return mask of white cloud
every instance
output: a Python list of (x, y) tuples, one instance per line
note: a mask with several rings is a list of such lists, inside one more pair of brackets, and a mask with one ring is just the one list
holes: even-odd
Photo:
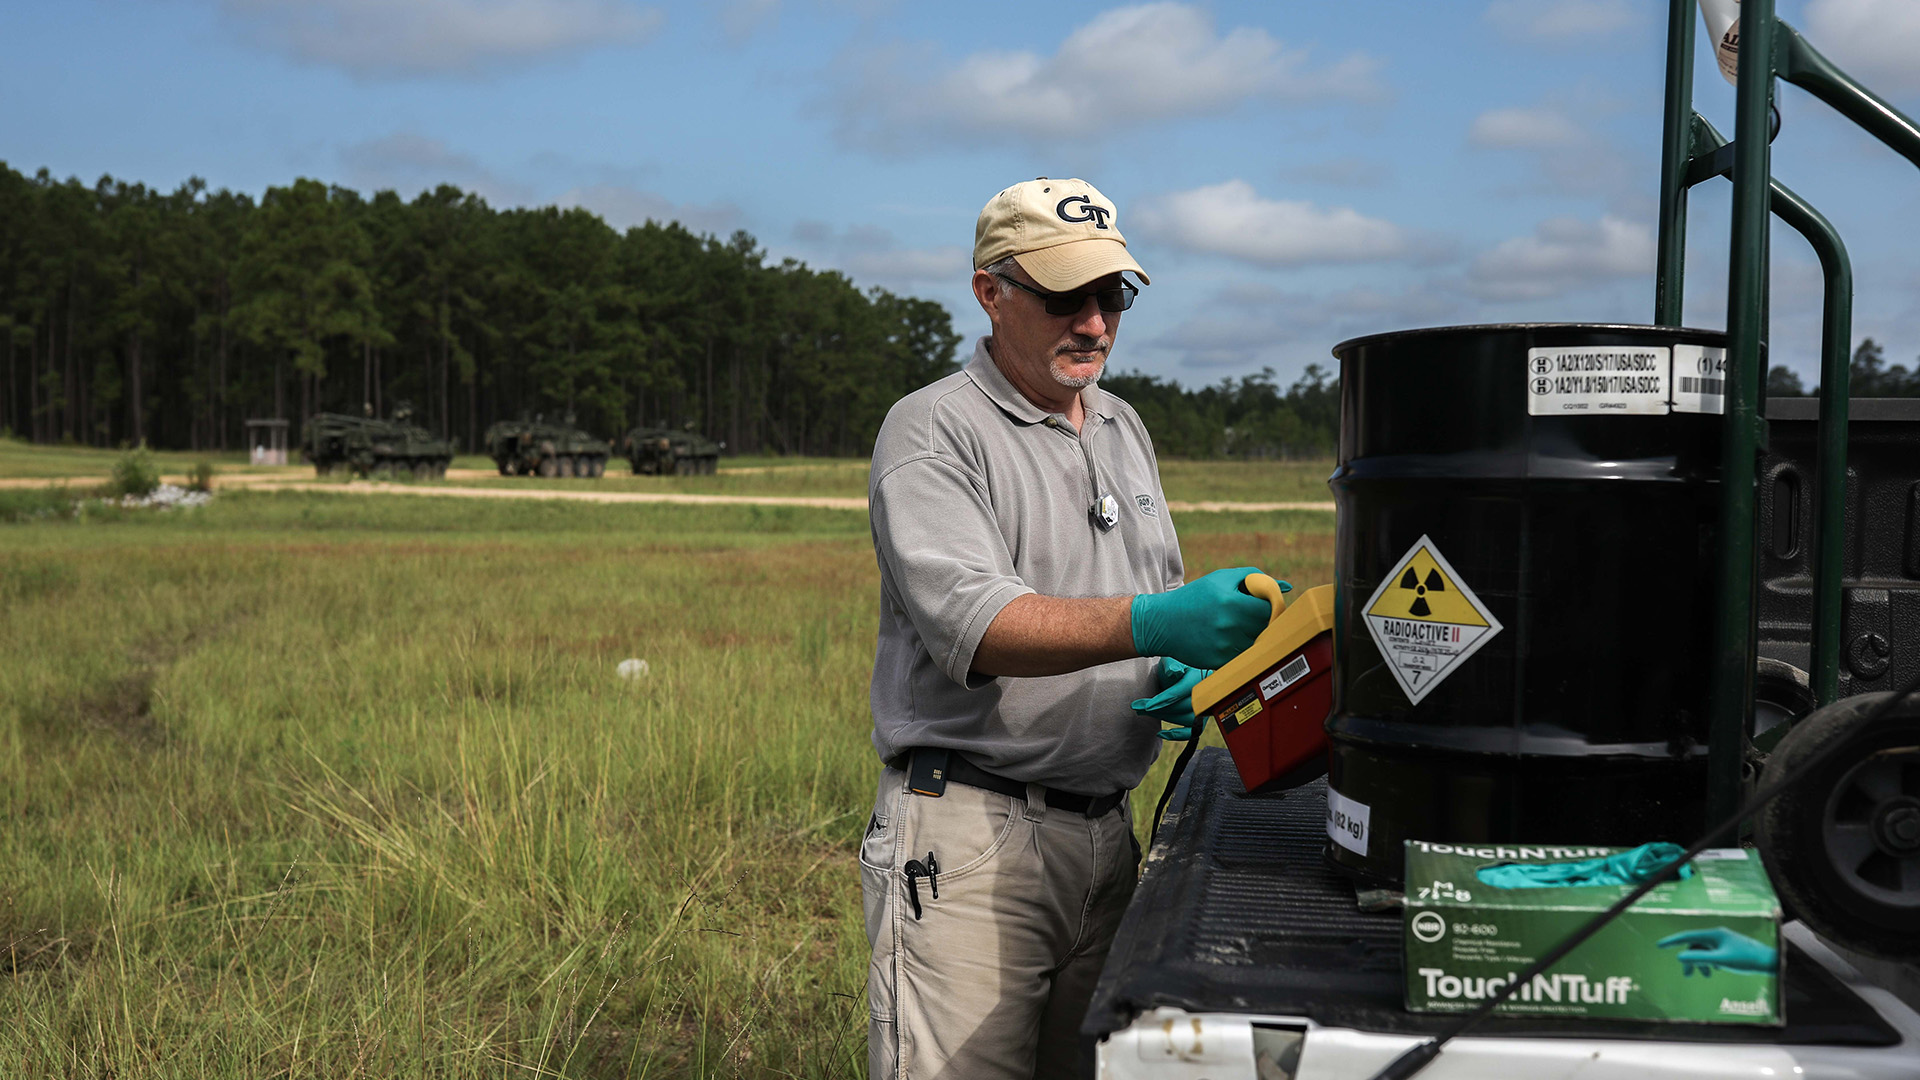
[(1910, 0), (1811, 0), (1805, 11), (1808, 41), (1862, 82), (1883, 94), (1904, 94), (1920, 91), (1920, 11), (1920, 5)]
[(571, 189), (554, 202), (561, 208), (581, 207), (597, 214), (615, 229), (623, 231), (650, 220), (661, 223), (677, 222), (692, 232), (725, 235), (739, 227), (744, 217), (739, 208), (729, 203), (702, 204), (676, 203), (659, 194), (614, 184), (596, 184)]
[(781, 0), (728, 0), (718, 7), (717, 15), (722, 31), (729, 42), (736, 44), (744, 41), (777, 18), (781, 5)]
[(1563, 217), (1543, 221), (1531, 236), (1510, 238), (1475, 259), (1468, 272), (1467, 286), (1471, 292), (1489, 300), (1531, 300), (1555, 297), (1587, 285), (1652, 273), (1655, 257), (1655, 240), (1650, 226), (1604, 214), (1596, 223)]
[(1141, 233), (1176, 247), (1271, 266), (1296, 266), (1320, 263), (1363, 262), (1397, 258), (1412, 254), (1415, 246), (1407, 231), (1391, 222), (1363, 215), (1348, 207), (1322, 208), (1310, 202), (1262, 199), (1247, 182), (1239, 179), (1169, 195), (1145, 204), (1134, 216)]
[(811, 220), (797, 222), (791, 232), (805, 259), (813, 265), (839, 270), (860, 284), (877, 284), (895, 291), (909, 291), (925, 285), (963, 286), (971, 270), (971, 248), (950, 245), (927, 248), (901, 247), (891, 231), (881, 226), (853, 225), (839, 231), (827, 223)]
[(468, 74), (611, 45), (633, 44), (649, 38), (664, 21), (660, 11), (621, 0), (224, 0), (224, 9), (263, 44), (305, 62), (339, 67), (361, 77)]
[(1581, 139), (1582, 128), (1562, 111), (1551, 107), (1507, 107), (1482, 112), (1472, 123), (1468, 137), (1470, 143), (1479, 147), (1537, 149), (1569, 145)]
[(1491, 109), (1477, 116), (1467, 132), (1467, 144), (1480, 149), (1518, 151), (1534, 154), (1537, 160), (1539, 183), (1513, 185), (1511, 173), (1499, 172), (1507, 191), (1545, 191), (1556, 195), (1597, 196), (1614, 214), (1641, 205), (1646, 189), (1645, 177), (1655, 164), (1646, 160), (1640, 145), (1623, 145), (1592, 123), (1616, 109), (1610, 102), (1589, 100), (1570, 107), (1554, 103)]
[(532, 193), (526, 186), (499, 178), (470, 155), (453, 150), (443, 141), (412, 133), (398, 133), (345, 146), (338, 152), (348, 185), (366, 191), (391, 189), (406, 197), (449, 183), (479, 195), (494, 205), (520, 205), (529, 201)]
[(981, 138), (1092, 139), (1110, 135), (1116, 126), (1222, 112), (1251, 99), (1297, 102), (1375, 100), (1385, 96), (1377, 76), (1378, 61), (1354, 52), (1329, 65), (1313, 66), (1306, 49), (1290, 49), (1258, 27), (1238, 27), (1220, 34), (1205, 9), (1181, 3), (1163, 2), (1109, 9), (1071, 33), (1051, 57), (1028, 51), (980, 52), (949, 65), (928, 64), (898, 48), (877, 54), (840, 94), (843, 138), (890, 147), (942, 135)]
[(1458, 300), (1421, 283), (1400, 291), (1361, 287), (1322, 294), (1305, 294), (1253, 283), (1223, 288), (1203, 305), (1204, 316), (1195, 316), (1153, 339), (1150, 346), (1173, 353), (1183, 368), (1255, 370), (1268, 365), (1283, 371), (1298, 371), (1306, 362), (1330, 363), (1327, 350), (1336, 342), (1353, 336), (1453, 321), (1461, 309)]
[(1485, 20), (1509, 36), (1522, 39), (1576, 43), (1611, 34), (1634, 25), (1640, 18), (1629, 0), (1492, 0), (1484, 12)]

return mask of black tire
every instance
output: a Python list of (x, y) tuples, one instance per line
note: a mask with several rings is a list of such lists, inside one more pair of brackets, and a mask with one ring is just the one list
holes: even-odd
[(551, 456), (542, 456), (537, 467), (537, 474), (543, 478), (554, 478), (558, 472), (558, 466), (556, 460)]
[(575, 459), (570, 456), (563, 456), (558, 459), (559, 477), (568, 478), (576, 476), (578, 471)]
[[(1823, 936), (1862, 953), (1898, 959), (1920, 958), (1920, 698), (1909, 697), (1855, 741), (1768, 804), (1756, 824), (1756, 838), (1776, 890), (1787, 908)], [(1812, 712), (1793, 727), (1770, 756), (1760, 782), (1770, 784), (1827, 747), (1858, 732), (1865, 715), (1891, 695), (1884, 692), (1853, 696)]]
[(434, 469), (433, 462), (426, 460), (420, 460), (413, 463), (412, 468), (412, 475), (415, 480), (427, 480), (432, 478)]
[(503, 459), (498, 464), (498, 471), (501, 476), (510, 476), (514, 475), (514, 469), (511, 462)]

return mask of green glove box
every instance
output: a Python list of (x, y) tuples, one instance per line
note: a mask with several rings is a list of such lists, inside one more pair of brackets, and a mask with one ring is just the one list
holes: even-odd
[[(1662, 884), (1499, 1007), (1504, 1014), (1778, 1026), (1782, 1024), (1783, 960), (1779, 904), (1756, 851), (1732, 848), (1710, 850), (1695, 859), (1690, 878)], [(1404, 940), (1406, 1004), (1414, 1012), (1464, 1013), (1477, 1007), (1567, 935), (1631, 891), (1632, 885), (1502, 888), (1483, 883), (1478, 872), (1493, 865), (1565, 863), (1619, 854), (1634, 849), (1503, 843), (1448, 844), (1407, 840)]]

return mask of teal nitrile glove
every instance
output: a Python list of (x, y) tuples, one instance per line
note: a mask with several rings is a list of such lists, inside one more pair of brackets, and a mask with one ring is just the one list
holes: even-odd
[(1133, 700), (1131, 707), (1135, 713), (1153, 717), (1167, 724), (1183, 725), (1168, 728), (1157, 733), (1164, 741), (1188, 741), (1204, 730), (1206, 716), (1195, 717), (1192, 706), (1192, 693), (1201, 681), (1213, 673), (1210, 669), (1193, 668), (1170, 657), (1161, 657), (1158, 671), (1158, 683), (1163, 689), (1152, 698)]
[[(1607, 857), (1575, 861), (1547, 863), (1508, 863), (1485, 866), (1476, 871), (1476, 876), (1482, 883), (1499, 888), (1524, 888), (1634, 885), (1640, 883), (1684, 852), (1679, 845), (1666, 842), (1653, 842)], [(1682, 879), (1692, 877), (1693, 870), (1690, 864), (1681, 867), (1678, 876)]]
[[(1265, 600), (1245, 593), (1239, 587), (1249, 574), (1261, 572), (1253, 566), (1215, 571), (1165, 593), (1135, 595), (1130, 607), (1133, 643), (1139, 655), (1170, 657), (1192, 666), (1216, 669), (1249, 647), (1272, 618), (1272, 606)], [(1289, 591), (1291, 586), (1281, 581), (1281, 590)]]
[(1778, 970), (1778, 953), (1776, 949), (1724, 927), (1678, 932), (1662, 939), (1655, 944), (1662, 948), (1683, 945), (1688, 946), (1675, 957), (1683, 965), (1683, 976), (1692, 976), (1696, 971), (1704, 977), (1710, 977), (1714, 967), (1747, 974), (1772, 974)]

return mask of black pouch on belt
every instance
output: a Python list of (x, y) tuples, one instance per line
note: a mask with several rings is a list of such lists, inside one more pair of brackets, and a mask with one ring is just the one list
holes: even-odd
[(947, 781), (947, 774), (950, 750), (942, 749), (915, 749), (911, 754), (908, 783), (909, 790), (917, 794), (933, 797), (943, 797)]

